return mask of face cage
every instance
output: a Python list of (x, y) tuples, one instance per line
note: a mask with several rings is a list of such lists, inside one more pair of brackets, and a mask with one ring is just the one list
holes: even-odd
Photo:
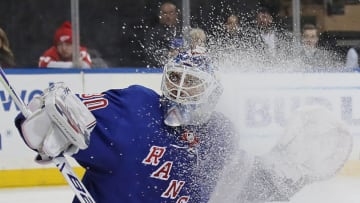
[[(162, 107), (164, 112), (164, 121), (166, 125), (176, 127), (174, 126), (189, 125), (197, 125), (202, 124), (208, 121), (223, 91), (222, 87), (212, 74), (198, 70), (200, 71), (187, 70), (192, 67), (175, 66), (174, 64), (164, 66), (164, 71), (161, 88), (163, 93), (162, 103)], [(171, 89), (168, 89), (167, 82), (172, 84), (170, 85), (175, 85), (170, 81), (168, 73), (170, 71), (174, 71), (182, 73), (182, 78), (180, 81), (180, 85), (175, 84), (178, 90), (187, 90), (187, 88), (181, 87), (181, 81), (183, 81), (186, 75), (197, 76), (203, 83), (197, 85), (190, 88), (194, 88), (205, 87), (205, 91), (195, 95), (187, 96), (189, 97), (183, 96), (177, 97), (171, 94)]]
[[(220, 84), (219, 83), (212, 74), (198, 69), (197, 70), (193, 67), (177, 65), (173, 63), (171, 64), (165, 65), (161, 88), (163, 95), (170, 100), (177, 103), (186, 104), (196, 104), (207, 103), (210, 96), (214, 90), (219, 88)], [(170, 73), (175, 73), (181, 76), (180, 77), (177, 82), (173, 82), (170, 77)]]

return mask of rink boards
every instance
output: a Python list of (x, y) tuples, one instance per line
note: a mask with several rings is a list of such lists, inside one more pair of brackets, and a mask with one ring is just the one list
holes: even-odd
[[(217, 108), (231, 119), (240, 133), (241, 139), (241, 147), (255, 154), (261, 155), (271, 149), (281, 134), (286, 121), (294, 110), (301, 106), (311, 104), (319, 104), (325, 106), (331, 110), (348, 125), (354, 138), (354, 145), (350, 159), (339, 175), (354, 176), (360, 176), (360, 165), (359, 161), (360, 147), (360, 75), (356, 73), (332, 73), (322, 74), (318, 73), (306, 74), (273, 73), (265, 74), (223, 73), (221, 77), (224, 87), (224, 93)], [(10, 83), (14, 86), (17, 93), (23, 98), (26, 104), (35, 95), (39, 94), (49, 83), (62, 81), (69, 85), (75, 93), (97, 93), (112, 88), (122, 88), (134, 84), (140, 84), (151, 88), (159, 92), (161, 77), (161, 70), (155, 69), (148, 69), (120, 68), (118, 69), (74, 70), (59, 70), (51, 69), (47, 70), (35, 69), (6, 70)], [(52, 164), (46, 165), (39, 165), (32, 160), (36, 154), (25, 146), (13, 124), (13, 120), (19, 111), (4, 88), (0, 85), (0, 119), (0, 187), (8, 187), (42, 185), (53, 185), (65, 183), (62, 176)], [(76, 172), (80, 175), (84, 172), (71, 158), (71, 163), (75, 168)]]

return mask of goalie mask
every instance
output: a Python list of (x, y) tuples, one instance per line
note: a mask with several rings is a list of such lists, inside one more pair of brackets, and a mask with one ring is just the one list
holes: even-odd
[(164, 112), (164, 123), (169, 126), (192, 125), (197, 125), (205, 123), (209, 119), (211, 114), (215, 107), (222, 92), (222, 88), (216, 76), (217, 70), (209, 64), (209, 61), (203, 56), (192, 56), (186, 53), (181, 53), (174, 59), (165, 65), (162, 81), (161, 88), (163, 94), (162, 101), (162, 105)]

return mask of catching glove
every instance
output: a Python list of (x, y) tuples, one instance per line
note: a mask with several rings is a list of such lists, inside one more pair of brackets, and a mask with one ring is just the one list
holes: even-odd
[(297, 110), (289, 121), (285, 130), (284, 134), (280, 139), (276, 146), (267, 154), (262, 157), (263, 164), (273, 171), (274, 183), (276, 183), (278, 191), (288, 197), (290, 197), (305, 185), (316, 181), (325, 180), (329, 178), (334, 177), (343, 166), (348, 159), (351, 152), (353, 143), (352, 136), (347, 126), (339, 119), (334, 116), (330, 111), (323, 107), (317, 106), (306, 106)]
[(81, 101), (78, 97), (76, 97), (64, 83), (55, 83), (45, 90), (42, 96), (35, 97), (29, 102), (29, 107), (33, 114), (30, 116), (22, 123), (21, 128), (22, 135), (27, 145), (32, 149), (38, 151), (39, 155), (36, 159), (41, 162), (41, 160), (49, 160), (53, 157), (59, 156), (63, 153), (70, 155), (78, 152), (79, 149), (85, 149), (88, 147), (90, 139), (90, 134), (96, 123), (96, 119)]

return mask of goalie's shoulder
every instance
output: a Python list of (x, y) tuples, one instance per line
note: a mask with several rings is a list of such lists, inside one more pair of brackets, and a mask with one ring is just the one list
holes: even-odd
[(138, 96), (142, 96), (140, 95), (147, 97), (145, 96), (152, 97), (159, 97), (159, 94), (153, 90), (144, 86), (138, 85), (131, 85), (126, 88), (116, 89), (109, 89), (105, 91), (100, 94), (95, 94), (97, 95), (101, 95), (104, 97), (119, 97), (123, 98), (125, 97), (137, 95)]
[(155, 92), (155, 91), (147, 87), (140, 85), (132, 85), (127, 88), (130, 92), (131, 91), (139, 93), (146, 94), (153, 96), (159, 95)]
[(113, 89), (106, 92), (104, 93), (106, 94), (116, 93), (119, 97), (135, 97), (140, 98), (138, 97), (147, 98), (157, 98), (160, 96), (155, 91), (151, 89), (141, 85), (132, 85), (128, 87), (123, 89)]
[(158, 94), (153, 90), (143, 86), (139, 85), (132, 85), (128, 87), (121, 89), (111, 89), (106, 91), (101, 94), (103, 94), (105, 99), (108, 99), (110, 103), (118, 104), (121, 103), (124, 105), (126, 105), (132, 106), (150, 104), (154, 104), (159, 102), (159, 94)]

